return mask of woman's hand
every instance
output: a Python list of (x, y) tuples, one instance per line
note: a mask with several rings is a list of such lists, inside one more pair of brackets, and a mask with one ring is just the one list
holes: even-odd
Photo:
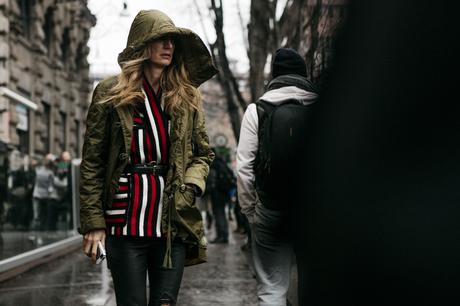
[(90, 256), (94, 265), (96, 262), (96, 258), (98, 250), (98, 243), (100, 240), (102, 244), (105, 248), (105, 237), (106, 235), (105, 230), (101, 229), (102, 230), (95, 230), (91, 231), (84, 235), (83, 242), (83, 251), (89, 258)]
[(191, 191), (193, 192), (194, 196), (200, 196), (201, 192), (200, 193), (200, 188), (194, 184), (185, 184), (186, 188), (187, 188)]

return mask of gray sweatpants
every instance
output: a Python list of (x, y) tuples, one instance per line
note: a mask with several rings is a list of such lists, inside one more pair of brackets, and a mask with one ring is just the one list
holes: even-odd
[(257, 290), (258, 298), (260, 306), (286, 306), (286, 297), (288, 289), (293, 255), (293, 245), (289, 242), (286, 230), (289, 221), (285, 213), (268, 209), (261, 204), (257, 204), (252, 227), (253, 234), (252, 245), (252, 254), (255, 271), (258, 283)]

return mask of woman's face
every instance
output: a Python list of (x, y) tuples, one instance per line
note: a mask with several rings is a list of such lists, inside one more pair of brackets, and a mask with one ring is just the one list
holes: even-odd
[(152, 63), (156, 66), (163, 68), (171, 64), (175, 47), (174, 41), (171, 37), (167, 36), (154, 41), (150, 44), (150, 55), (151, 53), (150, 59)]

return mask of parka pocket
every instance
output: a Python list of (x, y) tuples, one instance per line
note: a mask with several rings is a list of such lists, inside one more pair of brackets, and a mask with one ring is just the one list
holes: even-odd
[(125, 225), (126, 221), (130, 204), (131, 193), (130, 190), (130, 176), (126, 175), (122, 175), (119, 180), (118, 188), (115, 192), (113, 197), (112, 202), (111, 208), (105, 211), (105, 219), (107, 225)]
[(193, 189), (187, 186), (178, 189), (175, 194), (175, 206), (177, 213), (182, 220), (189, 229), (198, 237), (203, 234), (203, 229), (202, 218), (201, 214), (199, 210), (195, 204), (195, 195)]

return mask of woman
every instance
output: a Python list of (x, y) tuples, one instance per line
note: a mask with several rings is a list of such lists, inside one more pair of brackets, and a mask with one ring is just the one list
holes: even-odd
[(178, 294), (184, 265), (191, 265), (204, 262), (206, 246), (201, 215), (195, 205), (195, 196), (200, 195), (205, 191), (205, 181), (214, 155), (210, 149), (204, 123), (204, 116), (199, 92), (196, 87), (213, 76), (216, 72), (209, 53), (200, 38), (190, 30), (175, 27), (170, 18), (160, 11), (140, 11), (132, 23), (128, 38), (127, 46), (118, 58), (122, 71), (120, 75), (104, 80), (96, 87), (88, 114), (81, 170), (80, 204), (81, 224), (80, 232), (84, 235), (83, 247), (85, 252), (95, 263), (98, 241), (106, 244), (108, 265), (112, 273), (118, 305), (146, 305), (146, 274), (148, 270), (150, 288), (150, 305), (174, 305)]

